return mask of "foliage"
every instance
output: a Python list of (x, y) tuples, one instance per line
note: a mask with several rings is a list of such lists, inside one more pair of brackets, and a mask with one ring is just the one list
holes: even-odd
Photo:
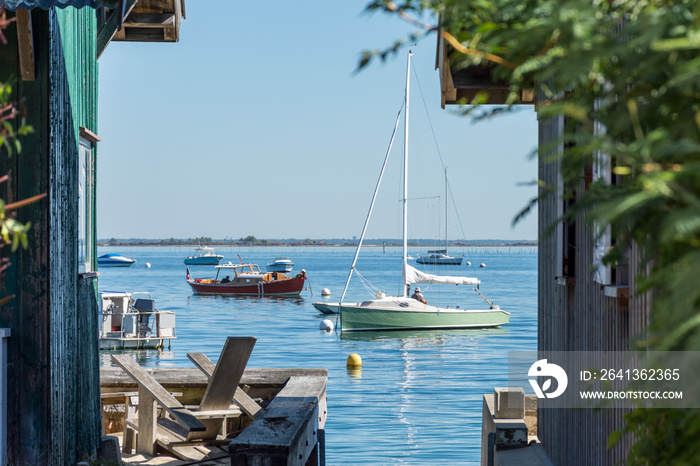
[[(12, 156), (13, 152), (21, 153), (21, 145), (18, 137), (28, 135), (33, 131), (32, 127), (26, 124), (24, 117), (21, 113), (18, 103), (12, 100), (13, 92), (13, 81), (5, 83), (0, 82), (0, 156)], [(28, 244), (27, 234), (31, 226), (30, 222), (22, 223), (16, 220), (13, 213), (16, 209), (37, 201), (45, 196), (43, 194), (12, 203), (6, 203), (4, 199), (0, 197), (0, 253), (6, 245), (11, 245), (13, 253), (21, 245), (25, 249)], [(15, 18), (7, 19), (4, 6), (0, 10), (0, 42), (7, 43), (2, 30)], [(0, 256), (0, 279), (5, 269), (11, 265), (8, 258)], [(0, 297), (0, 307), (11, 300), (13, 296)], [(10, 179), (9, 175), (0, 176), (0, 187)]]
[[(20, 122), (16, 129), (13, 124), (20, 115), (20, 111), (17, 102), (12, 101), (13, 88), (11, 83), (0, 83), (0, 149), (1, 155), (9, 157), (15, 152), (20, 154), (21, 150), (20, 136), (25, 136), (33, 131), (32, 127), (26, 124), (24, 117), (20, 118)], [(0, 234), (3, 244), (12, 244), (12, 251), (16, 250), (20, 244), (27, 248), (27, 233), (31, 225), (19, 222), (11, 215), (13, 210), (37, 200), (41, 197), (8, 204), (0, 197)], [(8, 175), (0, 176), (0, 185), (10, 179)]]
[[(658, 350), (700, 350), (700, 287), (696, 286), (700, 263), (700, 47), (700, 3), (693, 0), (407, 0), (399, 4), (384, 0), (376, 0), (366, 8), (417, 17), (430, 13), (441, 20), (432, 27), (421, 26), (422, 34), (438, 30), (455, 49), (450, 58), (452, 67), (479, 65), (491, 68), (493, 76), (510, 84), (507, 110), (519, 102), (521, 91), (535, 87), (540, 92), (539, 119), (566, 117), (568, 124), (560, 142), (566, 148), (563, 153), (541, 146), (541, 157), (558, 155), (565, 186), (580, 188), (582, 170), (608, 157), (612, 162), (614, 184), (599, 180), (575, 194), (576, 204), (569, 216), (582, 216), (591, 226), (609, 224), (616, 233), (616, 246), (605, 259), (613, 263), (635, 242), (643, 253), (642, 266), (649, 269), (643, 281), (644, 290), (653, 290), (652, 322), (643, 344)], [(700, 426), (700, 417), (696, 411), (679, 412), (656, 409), (636, 411), (628, 417), (627, 429), (639, 438), (628, 461), (635, 464), (700, 464), (700, 445), (696, 441)], [(477, 117), (491, 116), (492, 110), (483, 110), (483, 96), (477, 96), (464, 111)], [(382, 52), (366, 52), (359, 67), (366, 66), (373, 58), (384, 58), (398, 50), (395, 44)], [(553, 187), (542, 187), (542, 196), (550, 195)]]

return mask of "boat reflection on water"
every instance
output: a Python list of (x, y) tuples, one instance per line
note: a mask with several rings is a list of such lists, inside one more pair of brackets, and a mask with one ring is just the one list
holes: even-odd
[(234, 296), (212, 295), (191, 295), (187, 297), (187, 304), (204, 303), (208, 300), (214, 300), (218, 302), (233, 301), (231, 302), (241, 301), (247, 303), (258, 303), (283, 302), (298, 305), (302, 305), (306, 303), (305, 299), (300, 296)]
[(390, 331), (352, 332), (342, 332), (339, 336), (341, 340), (348, 341), (389, 341), (394, 340), (409, 341), (415, 343), (422, 343), (439, 344), (450, 338), (461, 337), (482, 337), (487, 334), (497, 335), (501, 337), (508, 333), (508, 328), (494, 327), (492, 328), (458, 329), (446, 330), (412, 330)]

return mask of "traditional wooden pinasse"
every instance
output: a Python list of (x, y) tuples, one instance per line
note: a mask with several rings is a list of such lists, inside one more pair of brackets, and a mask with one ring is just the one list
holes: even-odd
[[(196, 295), (250, 296), (268, 296), (285, 297), (298, 296), (304, 288), (304, 284), (307, 279), (305, 269), (291, 278), (280, 272), (262, 272), (257, 264), (233, 264), (229, 263), (216, 266), (217, 272), (216, 276), (212, 278), (191, 278), (188, 268), (187, 282)], [(221, 274), (225, 277), (220, 279)]]

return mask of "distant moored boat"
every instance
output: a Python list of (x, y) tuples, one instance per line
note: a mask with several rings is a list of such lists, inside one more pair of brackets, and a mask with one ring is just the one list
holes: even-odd
[(103, 267), (129, 267), (134, 264), (136, 260), (129, 258), (123, 256), (119, 254), (106, 254), (101, 256), (97, 258), (98, 266)]
[[(229, 263), (216, 266), (217, 272), (214, 278), (191, 278), (188, 267), (187, 280), (195, 295), (251, 296), (276, 296), (280, 297), (299, 296), (304, 287), (304, 283), (307, 279), (305, 269), (295, 276), (289, 277), (280, 272), (271, 272), (263, 273), (257, 264), (235, 264)], [(222, 270), (225, 277), (219, 280)]]
[(443, 249), (439, 250), (429, 250), (427, 256), (419, 255), (415, 262), (421, 264), (444, 265), (461, 265), (463, 257), (455, 257), (447, 255), (447, 249)]
[(184, 260), (184, 264), (189, 265), (218, 265), (220, 261), (224, 256), (216, 254), (213, 248), (209, 247), (200, 247), (195, 249), (195, 253), (193, 256), (189, 256)]
[(279, 272), (288, 273), (292, 271), (294, 264), (288, 257), (278, 257), (266, 265), (267, 271), (274, 272)]

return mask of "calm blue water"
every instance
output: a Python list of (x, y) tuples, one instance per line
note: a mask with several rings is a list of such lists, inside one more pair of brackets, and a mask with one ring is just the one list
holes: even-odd
[[(537, 303), (537, 251), (532, 248), (466, 248), (466, 254), (473, 267), (440, 267), (441, 274), (475, 274), (482, 282), (480, 292), (512, 315), (510, 324), (501, 329), (347, 334), (329, 333), (318, 329), (323, 317), (310, 304), (315, 301), (338, 302), (355, 249), (344, 247), (290, 248), (215, 248), (227, 261), (238, 262), (237, 253), (247, 262), (257, 263), (262, 267), (276, 256), (289, 256), (295, 263), (294, 274), (305, 268), (311, 284), (300, 298), (246, 298), (194, 296), (185, 281), (184, 259), (193, 248), (104, 248), (99, 248), (98, 255), (115, 252), (138, 260), (131, 268), (101, 268), (99, 282), (101, 291), (150, 291), (160, 310), (174, 310), (177, 315), (177, 336), (170, 351), (140, 351), (131, 353), (145, 366), (192, 366), (185, 353), (202, 351), (215, 361), (227, 336), (256, 336), (257, 342), (248, 367), (328, 368), (328, 419), (325, 427), (327, 464), (478, 464), (480, 457), (480, 440), (483, 393), (492, 393), (494, 386), (506, 386), (508, 350), (536, 351)], [(363, 248), (357, 267), (363, 277), (388, 294), (396, 294), (400, 286), (400, 248)], [(469, 287), (432, 288), (422, 288), (430, 304), (487, 306)], [(363, 300), (371, 296), (358, 279), (353, 278), (346, 300)], [(345, 359), (354, 352), (360, 355), (364, 365), (359, 375), (347, 372)], [(214, 275), (212, 266), (189, 266), (194, 277)], [(109, 352), (101, 352), (102, 365), (110, 365)], [(331, 298), (321, 298), (321, 289), (330, 288)]]

